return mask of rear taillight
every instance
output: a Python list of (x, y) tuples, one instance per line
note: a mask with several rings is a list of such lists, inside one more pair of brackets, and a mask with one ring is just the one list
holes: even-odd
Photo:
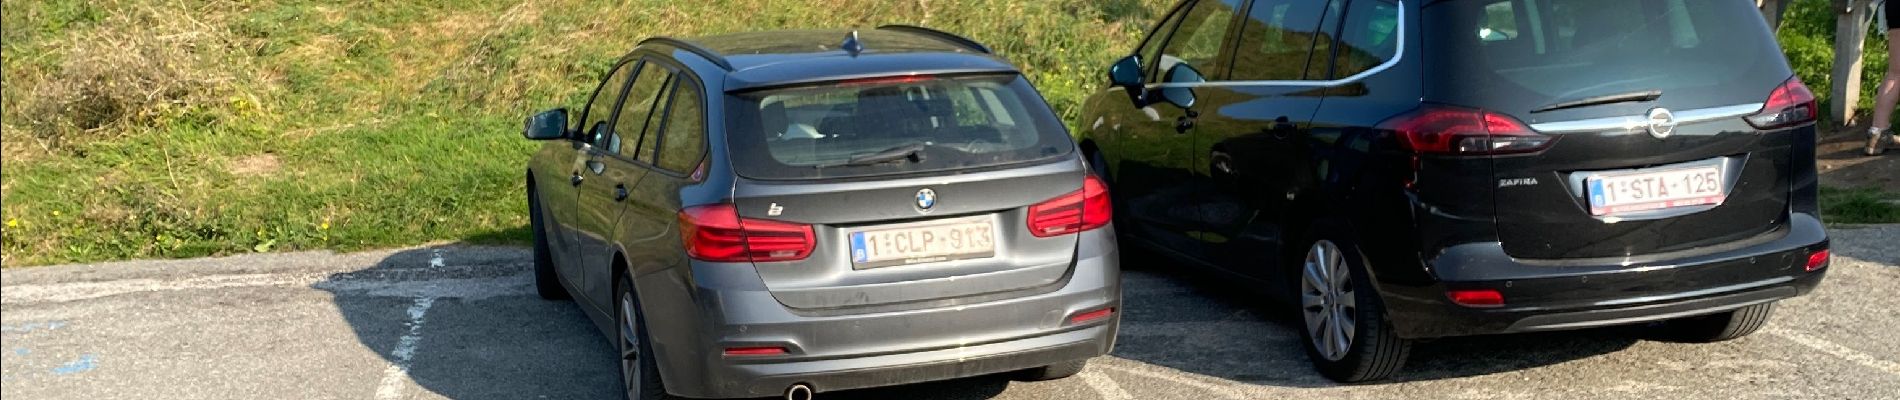
[(1035, 237), (1050, 237), (1080, 232), (1105, 226), (1112, 220), (1112, 208), (1105, 184), (1093, 175), (1086, 175), (1082, 189), (1029, 207), (1028, 229)]
[(740, 218), (732, 204), (712, 204), (686, 208), (678, 213), (685, 250), (690, 257), (701, 260), (719, 262), (769, 262), (802, 260), (810, 255), (815, 246), (813, 228), (809, 225), (767, 220)]
[(1555, 138), (1537, 133), (1521, 122), (1509, 116), (1481, 110), (1438, 105), (1427, 105), (1408, 113), (1389, 119), (1379, 125), (1381, 129), (1390, 131), (1397, 135), (1402, 145), (1419, 154), (1452, 155), (1486, 155), (1528, 153), (1544, 150)]
[(1826, 268), (1830, 262), (1831, 254), (1829, 249), (1822, 249), (1810, 253), (1805, 266), (1805, 271), (1811, 272)]
[(1456, 304), (1468, 307), (1485, 308), (1502, 307), (1504, 304), (1504, 299), (1502, 295), (1498, 290), (1490, 289), (1461, 289), (1447, 291), (1447, 296)]
[(1818, 116), (1818, 106), (1817, 99), (1813, 92), (1801, 82), (1799, 78), (1795, 77), (1788, 80), (1773, 91), (1760, 112), (1746, 118), (1751, 125), (1759, 129), (1775, 129), (1788, 127), (1815, 121)]

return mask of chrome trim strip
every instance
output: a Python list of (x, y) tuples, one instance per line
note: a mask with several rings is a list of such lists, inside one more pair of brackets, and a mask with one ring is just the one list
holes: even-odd
[(1213, 81), (1197, 83), (1155, 83), (1144, 85), (1146, 89), (1169, 88), (1219, 87), (1230, 86), (1285, 86), (1308, 87), (1330, 87), (1351, 84), (1388, 70), (1403, 60), (1406, 52), (1407, 29), (1405, 0), (1398, 0), (1397, 5), (1397, 16), (1398, 22), (1395, 29), (1397, 49), (1392, 58), (1384, 63), (1355, 75), (1335, 80), (1313, 81), (1306, 80), (1288, 81), (1258, 80), (1236, 81)]
[[(1568, 121), (1551, 122), (1532, 124), (1530, 128), (1541, 133), (1552, 134), (1611, 131), (1613, 130), (1631, 131), (1648, 128), (1649, 120), (1646, 115), (1631, 116), (1613, 117)], [(1763, 102), (1737, 105), (1678, 111), (1672, 111), (1678, 126), (1746, 116), (1760, 111), (1763, 107)]]

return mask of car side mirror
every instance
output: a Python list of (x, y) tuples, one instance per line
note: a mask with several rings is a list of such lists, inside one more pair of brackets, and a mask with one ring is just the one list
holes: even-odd
[(526, 119), (523, 136), (530, 140), (550, 140), (567, 138), (568, 117), (566, 108), (558, 108), (552, 110), (544, 111)]
[(1204, 76), (1197, 70), (1184, 63), (1174, 65), (1167, 72), (1163, 86), (1159, 93), (1164, 100), (1181, 108), (1191, 108), (1196, 102), (1196, 97), (1192, 85), (1205, 82)]
[(1111, 84), (1124, 89), (1136, 106), (1145, 106), (1144, 101), (1145, 93), (1143, 86), (1142, 68), (1139, 56), (1135, 55), (1130, 55), (1119, 60), (1110, 66), (1108, 73)]

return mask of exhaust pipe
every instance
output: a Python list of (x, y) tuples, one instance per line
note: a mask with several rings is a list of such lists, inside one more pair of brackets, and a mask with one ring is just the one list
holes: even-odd
[(797, 383), (787, 388), (784, 398), (787, 400), (812, 400), (814, 396), (812, 389), (808, 385), (801, 383)]

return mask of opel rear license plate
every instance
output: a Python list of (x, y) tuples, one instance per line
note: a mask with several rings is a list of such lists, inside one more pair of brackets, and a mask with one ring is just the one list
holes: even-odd
[(854, 268), (860, 269), (989, 257), (994, 256), (994, 224), (987, 218), (977, 218), (938, 224), (853, 232), (849, 234)]
[(1656, 170), (1641, 170), (1624, 174), (1587, 176), (1586, 182), (1591, 214), (1600, 216), (1681, 207), (1705, 205), (1720, 205), (1727, 198), (1720, 166), (1711, 165), (1698, 167)]

